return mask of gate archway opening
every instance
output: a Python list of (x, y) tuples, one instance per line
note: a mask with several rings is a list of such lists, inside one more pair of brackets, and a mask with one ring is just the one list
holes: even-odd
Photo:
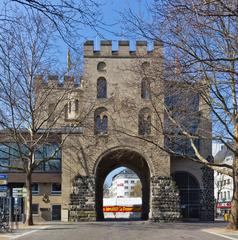
[(137, 220), (141, 219), (142, 192), (141, 189), (141, 182), (139, 178), (135, 172), (128, 168), (123, 167), (119, 167), (114, 170), (108, 174), (104, 183), (103, 207), (104, 219), (107, 220), (114, 220), (118, 219), (125, 220)]
[(145, 159), (142, 155), (137, 152), (130, 150), (121, 149), (119, 150), (114, 150), (107, 153), (100, 159), (95, 172), (96, 177), (95, 188), (95, 197), (96, 219), (99, 220), (104, 220), (103, 205), (103, 186), (106, 178), (109, 173), (115, 169), (119, 167), (123, 167), (128, 168), (135, 172), (139, 178), (141, 183), (142, 189), (142, 195), (141, 218), (143, 220), (147, 220), (149, 216), (150, 204), (150, 170), (148, 165)]
[(200, 187), (198, 182), (196, 178), (191, 174), (187, 172), (182, 172), (178, 171), (180, 172), (175, 172), (171, 175), (176, 184), (179, 190), (180, 198), (181, 211), (182, 217), (184, 220), (189, 219), (199, 219), (200, 217)]

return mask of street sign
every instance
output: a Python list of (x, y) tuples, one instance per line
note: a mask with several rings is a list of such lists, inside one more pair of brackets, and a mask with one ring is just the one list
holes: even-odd
[(4, 180), (0, 179), (0, 185), (6, 185), (7, 184), (7, 180)]
[(6, 192), (8, 189), (9, 188), (5, 185), (0, 185), (0, 192)]
[(22, 197), (23, 193), (22, 192), (22, 188), (14, 188), (13, 187), (12, 192), (14, 198), (21, 197)]
[(0, 185), (6, 185), (7, 184), (7, 180), (8, 178), (7, 174), (0, 174)]
[(7, 192), (0, 192), (0, 197), (7, 197)]
[(8, 177), (7, 174), (0, 174), (0, 179), (5, 180), (7, 180)]
[(27, 196), (26, 195), (26, 188), (13, 188), (12, 193), (14, 194), (12, 194), (14, 198), (23, 197)]

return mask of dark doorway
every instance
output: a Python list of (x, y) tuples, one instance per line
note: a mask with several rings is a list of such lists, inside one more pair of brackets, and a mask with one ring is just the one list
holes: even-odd
[(200, 189), (199, 184), (196, 178), (191, 174), (187, 172), (176, 172), (172, 174), (173, 181), (174, 180), (175, 181), (180, 193), (180, 197), (181, 211), (183, 219), (199, 218), (200, 206)]
[(59, 220), (60, 222), (61, 218), (61, 205), (52, 205), (52, 220), (58, 221)]
[(141, 219), (147, 220), (149, 216), (150, 202), (150, 172), (149, 167), (146, 161), (143, 156), (134, 151), (121, 149), (120, 150), (116, 150), (109, 152), (102, 157), (99, 161), (100, 161), (97, 166), (96, 173), (96, 184), (95, 195), (96, 193), (95, 201), (95, 205), (97, 217), (97, 220), (104, 220), (103, 205), (103, 186), (106, 178), (109, 173), (115, 169), (119, 167), (125, 167), (130, 169), (135, 172), (138, 176), (140, 180), (142, 187), (142, 200), (141, 215)]

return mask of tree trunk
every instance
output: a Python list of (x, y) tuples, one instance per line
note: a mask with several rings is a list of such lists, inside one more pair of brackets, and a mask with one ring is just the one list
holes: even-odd
[(31, 173), (27, 173), (26, 180), (26, 188), (27, 192), (26, 201), (26, 219), (25, 224), (28, 226), (33, 225), (32, 208), (32, 175)]
[[(236, 151), (236, 153), (234, 153), (233, 162), (233, 194), (231, 210), (230, 221), (228, 228), (235, 230), (238, 230), (238, 177), (237, 173), (238, 167), (238, 141), (234, 141), (234, 148)], [(237, 139), (238, 137), (238, 120), (237, 117), (234, 126), (234, 135)]]

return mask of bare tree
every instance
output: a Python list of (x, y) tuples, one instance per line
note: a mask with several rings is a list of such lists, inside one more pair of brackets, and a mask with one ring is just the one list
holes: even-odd
[[(36, 169), (40, 170), (44, 164), (48, 163), (48, 167), (56, 167), (53, 160), (58, 156), (61, 147), (69, 134), (70, 129), (61, 129), (65, 116), (65, 105), (68, 103), (73, 87), (66, 84), (74, 80), (70, 75), (66, 77), (64, 86), (60, 84), (56, 75), (50, 75), (48, 83), (45, 82), (44, 77), (49, 75), (53, 71), (59, 76), (64, 76), (67, 71), (56, 71), (63, 66), (57, 67), (57, 60), (58, 56), (52, 47), (54, 42), (55, 26), (46, 19), (37, 14), (30, 14), (27, 16), (20, 16), (17, 23), (12, 23), (4, 32), (6, 40), (1, 46), (0, 57), (0, 109), (1, 153), (10, 154), (10, 162), (6, 163), (0, 162), (0, 166), (13, 171), (19, 171), (25, 173), (25, 182), (27, 190), (26, 224), (33, 225), (32, 212), (32, 193), (31, 189), (32, 183), (32, 174)], [(77, 130), (84, 120), (83, 114), (79, 113), (77, 118), (72, 125), (71, 129)], [(47, 148), (47, 155), (43, 150)]]
[[(151, 21), (145, 19), (130, 10), (123, 16), (129, 33), (135, 33), (147, 39), (160, 41), (164, 46), (163, 70), (156, 69), (156, 64), (152, 64), (144, 76), (151, 84), (155, 83), (161, 87), (155, 91), (151, 87), (151, 100), (158, 120), (161, 124), (160, 128), (152, 126), (157, 131), (165, 135), (165, 146), (150, 139), (143, 138), (172, 154), (183, 156), (203, 164), (221, 173), (231, 176), (234, 182), (231, 217), (229, 227), (233, 229), (238, 229), (238, 123), (237, 92), (238, 30), (238, 1), (216, 0), (212, 1), (196, 0), (191, 1), (179, 0), (167, 0), (161, 2), (155, 0), (147, 10), (151, 15)], [(208, 159), (199, 147), (199, 141), (216, 141), (222, 143), (234, 153), (233, 165), (213, 163), (210, 156)], [(160, 116), (161, 111), (165, 111), (165, 121)], [(158, 109), (158, 102), (162, 109)]]
[(85, 27), (90, 28), (96, 31), (100, 28), (103, 28), (102, 17), (99, 10), (101, 5), (100, 1), (94, 0), (81, 0), (77, 1), (71, 0), (58, 0), (54, 1), (46, 0), (7, 0), (1, 3), (0, 16), (0, 28), (4, 28), (5, 24), (9, 22), (17, 22), (16, 13), (20, 11), (25, 14), (28, 11), (32, 11), (46, 18), (53, 24), (61, 38), (69, 45), (73, 48), (76, 48), (76, 44), (77, 44), (74, 40), (75, 38), (84, 37), (81, 30)]

